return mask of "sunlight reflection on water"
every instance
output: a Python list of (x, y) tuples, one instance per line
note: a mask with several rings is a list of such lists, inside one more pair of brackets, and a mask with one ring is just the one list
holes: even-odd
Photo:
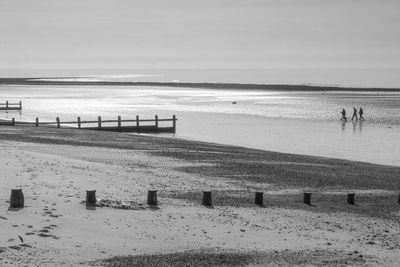
[[(144, 118), (153, 118), (156, 113), (161, 118), (170, 118), (175, 113), (178, 117), (178, 130), (176, 136), (190, 139), (223, 143), (284, 152), (332, 157), (396, 165), (400, 165), (398, 157), (400, 150), (397, 140), (400, 133), (400, 93), (352, 92), (293, 92), (195, 89), (189, 88), (144, 87), (120, 87), (90, 86), (79, 87), (65, 86), (1, 86), (2, 101), (23, 101), (23, 109), (21, 113), (15, 112), (3, 113), (3, 118), (13, 118), (33, 121), (37, 116), (42, 120), (55, 120), (56, 115), (63, 120), (76, 120), (77, 115), (85, 119), (96, 119), (98, 115), (105, 119), (114, 119), (119, 115), (126, 119), (133, 119), (137, 114)], [(339, 120), (341, 108), (346, 108), (350, 119), (353, 107), (364, 107), (366, 120), (362, 123), (350, 121), (343, 125)]]

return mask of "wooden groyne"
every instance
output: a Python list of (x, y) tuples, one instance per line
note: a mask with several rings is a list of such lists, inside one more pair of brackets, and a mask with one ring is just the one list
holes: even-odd
[[(116, 120), (102, 120), (100, 115), (97, 120), (83, 120), (78, 116), (76, 121), (63, 121), (58, 117), (56, 117), (55, 121), (42, 121), (38, 118), (35, 119), (35, 122), (17, 121), (13, 118), (10, 120), (4, 120), (0, 121), (0, 125), (7, 125), (11, 126), (22, 125), (33, 125), (37, 127), (42, 126), (54, 126), (58, 128), (66, 127), (71, 128), (76, 128), (86, 130), (94, 130), (118, 132), (144, 132), (157, 133), (161, 132), (172, 133), (176, 133), (176, 123), (177, 119), (175, 115), (170, 119), (159, 119), (157, 114), (153, 119), (140, 119), (138, 114), (135, 119), (122, 119), (119, 115)], [(160, 122), (172, 122), (172, 126), (160, 126)]]
[[(16, 189), (11, 189), (10, 204), (10, 208), (14, 208), (14, 210), (20, 209), (24, 208), (25, 201), (24, 200), (24, 195), (21, 188)], [(90, 189), (86, 191), (86, 206), (97, 206), (96, 189)], [(151, 189), (153, 190), (148, 190), (147, 199), (147, 204), (150, 206), (158, 206), (157, 195), (157, 190)], [(202, 205), (208, 207), (213, 207), (213, 202), (212, 191), (203, 191)], [(264, 196), (263, 192), (255, 192), (255, 200), (254, 204), (260, 207), (268, 207), (264, 203)], [(354, 202), (355, 193), (348, 193), (347, 196), (347, 204), (350, 205), (357, 207)], [(311, 193), (304, 193), (303, 202), (304, 204), (311, 205)], [(350, 203), (349, 201), (349, 196), (353, 199)], [(394, 203), (395, 197), (391, 197)], [(298, 203), (300, 200), (294, 200)]]
[(22, 110), (22, 101), (19, 101), (19, 103), (11, 103), (8, 101), (4, 102), (6, 103), (0, 103), (0, 110)]

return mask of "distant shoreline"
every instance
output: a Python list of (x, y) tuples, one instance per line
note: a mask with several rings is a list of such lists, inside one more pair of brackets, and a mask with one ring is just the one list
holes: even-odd
[[(373, 92), (377, 91), (386, 92), (400, 92), (400, 88), (376, 88), (350, 87), (328, 86), (304, 85), (276, 84), (259, 84), (237, 83), (221, 83), (199, 82), (200, 83), (192, 82), (124, 82), (102, 81), (51, 81), (49, 80), (45, 81), (42, 79), (57, 79), (57, 77), (53, 77), (49, 78), (45, 77), (38, 77), (34, 78), (0, 78), (0, 85), (46, 85), (63, 86), (67, 85), (72, 86), (150, 86), (163, 87), (193, 88), (214, 89), (240, 89), (257, 90), (280, 91), (366, 91)], [(61, 77), (64, 78), (75, 78), (73, 77)]]

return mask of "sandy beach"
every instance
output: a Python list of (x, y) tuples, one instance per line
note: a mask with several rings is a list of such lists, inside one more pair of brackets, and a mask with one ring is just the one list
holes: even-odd
[(25, 0), (0, 0), (0, 267), (29, 266), (179, 267), (206, 266), (400, 266), (400, 15), (400, 1), (314, 1), (287, 1), (273, 0), (243, 1), (209, 0), (131, 1), (87, 0), (83, 1)]
[[(7, 266), (94, 266), (213, 266), (217, 265), (246, 266), (285, 265), (336, 266), (341, 265), (398, 266), (400, 262), (399, 250), (400, 218), (398, 199), (400, 168), (324, 158), (276, 153), (222, 145), (148, 136), (39, 127), (5, 127), (0, 132), (0, 153), (2, 172), (0, 227), (0, 266)], [(8, 209), (11, 188), (22, 188), (25, 196), (25, 208), (17, 211)], [(98, 201), (104, 206), (93, 209), (85, 208), (86, 189), (96, 189)], [(202, 190), (213, 190), (214, 208), (207, 208), (201, 205)], [(148, 189), (158, 189), (158, 207), (150, 207), (145, 203)], [(265, 208), (253, 205), (255, 191), (263, 191)], [(313, 192), (311, 206), (302, 203), (303, 191)], [(347, 192), (356, 192), (356, 206), (346, 204)]]

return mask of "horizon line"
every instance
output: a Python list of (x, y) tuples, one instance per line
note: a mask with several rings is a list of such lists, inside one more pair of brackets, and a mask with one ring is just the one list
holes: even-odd
[(178, 87), (200, 88), (209, 89), (240, 89), (263, 90), (292, 91), (400, 91), (400, 88), (392, 87), (359, 87), (328, 85), (295, 84), (286, 84), (282, 83), (278, 84), (250, 83), (239, 83), (217, 82), (168, 82), (156, 82), (142, 81), (138, 82), (134, 81), (56, 81), (53, 79), (84, 78), (82, 77), (76, 77), (72, 76), (70, 77), (54, 77), (10, 78), (0, 78), (0, 85), (55, 85), (53, 86), (62, 85), (73, 85), (88, 86), (92, 85), (105, 86), (155, 86)]

